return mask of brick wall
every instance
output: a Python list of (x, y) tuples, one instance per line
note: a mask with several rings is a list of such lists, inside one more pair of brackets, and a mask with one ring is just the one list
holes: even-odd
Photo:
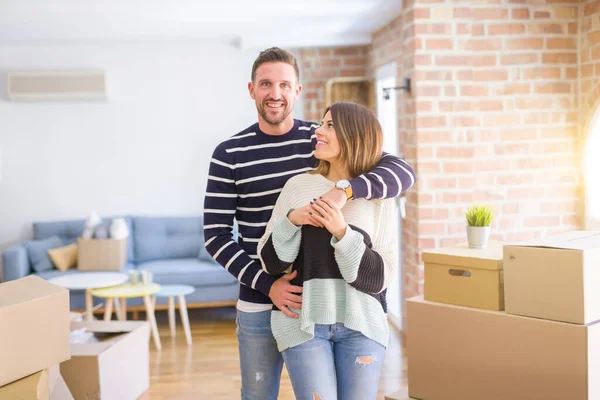
[[(496, 214), (492, 227), (493, 237), (504, 240), (521, 240), (581, 227), (582, 180), (580, 164), (581, 144), (578, 120), (584, 118), (579, 106), (580, 82), (585, 86), (582, 108), (591, 113), (600, 94), (595, 61), (600, 59), (600, 51), (593, 46), (600, 41), (600, 0), (585, 2), (582, 9), (576, 0), (407, 0), (402, 15), (373, 35), (373, 44), (360, 50), (360, 55), (366, 57), (365, 73), (373, 76), (377, 67), (392, 61), (398, 64), (398, 79), (411, 76), (414, 88), (411, 96), (397, 91), (400, 142), (406, 158), (418, 171), (418, 184), (408, 193), (407, 214), (403, 231), (405, 287), (406, 298), (423, 292), (423, 271), (420, 256), (423, 249), (448, 245), (466, 240), (463, 212), (472, 202), (491, 204)], [(321, 49), (306, 49), (312, 73), (332, 74), (325, 69), (318, 73), (317, 60), (324, 56), (328, 60), (335, 56), (336, 48), (320, 55)], [(324, 84), (313, 79), (312, 98), (305, 111), (308, 118), (316, 105), (323, 101)], [(581, 66), (584, 79), (579, 82), (579, 46), (583, 49)], [(578, 32), (581, 27), (584, 32), (579, 43)]]
[(310, 48), (296, 50), (301, 60), (301, 82), (303, 86), (303, 92), (305, 119), (312, 121), (320, 121), (324, 110), (326, 106), (325, 101), (325, 85), (328, 80), (335, 77), (362, 76), (366, 76), (367, 58), (367, 46), (354, 46), (350, 47)]
[(419, 174), (417, 193), (419, 247), (436, 247), (466, 240), (463, 210), (474, 201), (489, 204), (496, 210), (491, 236), (505, 240), (522, 240), (579, 227), (580, 187), (578, 120), (578, 56), (577, 52), (578, 8), (576, 1), (537, 0), (534, 5), (529, 1), (444, 1), (435, 3), (425, 0), (416, 0), (414, 8), (416, 41), (414, 78), (416, 86), (417, 167)]
[(582, 138), (587, 135), (592, 116), (600, 102), (600, 0), (582, 1), (581, 20), (580, 53), (581, 99), (581, 118)]

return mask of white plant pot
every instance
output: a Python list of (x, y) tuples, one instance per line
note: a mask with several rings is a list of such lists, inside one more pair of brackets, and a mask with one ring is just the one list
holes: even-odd
[(477, 249), (485, 248), (487, 246), (490, 233), (490, 226), (485, 227), (467, 226), (467, 234), (469, 247)]

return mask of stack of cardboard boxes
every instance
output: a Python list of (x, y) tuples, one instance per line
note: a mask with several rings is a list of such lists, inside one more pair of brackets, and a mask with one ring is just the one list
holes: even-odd
[(30, 274), (24, 278), (0, 284), (0, 400), (113, 400), (133, 400), (147, 398), (149, 386), (149, 350), (150, 328), (147, 321), (72, 321), (69, 309), (69, 291)]
[(70, 359), (69, 296), (68, 290), (55, 286), (36, 276), (31, 276), (17, 280), (0, 284), (0, 400), (13, 400), (17, 399), (30, 400), (69, 400), (73, 399), (59, 370), (59, 363)]
[(470, 249), (466, 246), (451, 247), (422, 253), (425, 266), (425, 295), (408, 300), (408, 389), (410, 397), (425, 400), (507, 400), (520, 399), (569, 400), (600, 400), (600, 322), (600, 261), (600, 232), (580, 231), (546, 238), (526, 243), (513, 244), (491, 243), (485, 250)]

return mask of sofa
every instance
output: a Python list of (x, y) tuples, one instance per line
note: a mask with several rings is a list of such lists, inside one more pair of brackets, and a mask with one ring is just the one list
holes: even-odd
[[(238, 297), (239, 282), (221, 266), (213, 260), (204, 247), (203, 222), (202, 216), (184, 217), (138, 216), (123, 216), (129, 228), (127, 262), (122, 272), (126, 273), (132, 269), (143, 269), (153, 272), (154, 282), (161, 284), (187, 284), (195, 287), (195, 292), (185, 298), (190, 307), (234, 304)], [(59, 237), (63, 245), (75, 243), (83, 232), (85, 220), (68, 220), (52, 222), (33, 222), (33, 239), (15, 244), (2, 252), (2, 280), (7, 281), (21, 278), (31, 274), (47, 279), (64, 274), (82, 273), (75, 268), (62, 272), (57, 269), (53, 269), (36, 272), (32, 267), (33, 245), (45, 239)], [(83, 290), (71, 290), (70, 296), (71, 310), (85, 310), (85, 295)], [(142, 298), (128, 299), (128, 306), (142, 306)], [(167, 299), (159, 297), (156, 304), (165, 304)], [(94, 306), (103, 300), (94, 298)], [(115, 217), (106, 217), (110, 220)]]

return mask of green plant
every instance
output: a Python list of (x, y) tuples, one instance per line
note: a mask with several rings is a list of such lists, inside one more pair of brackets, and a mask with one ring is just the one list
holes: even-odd
[(490, 225), (492, 220), (493, 210), (489, 206), (481, 205), (472, 205), (465, 213), (466, 221), (469, 226), (482, 227), (486, 227)]

